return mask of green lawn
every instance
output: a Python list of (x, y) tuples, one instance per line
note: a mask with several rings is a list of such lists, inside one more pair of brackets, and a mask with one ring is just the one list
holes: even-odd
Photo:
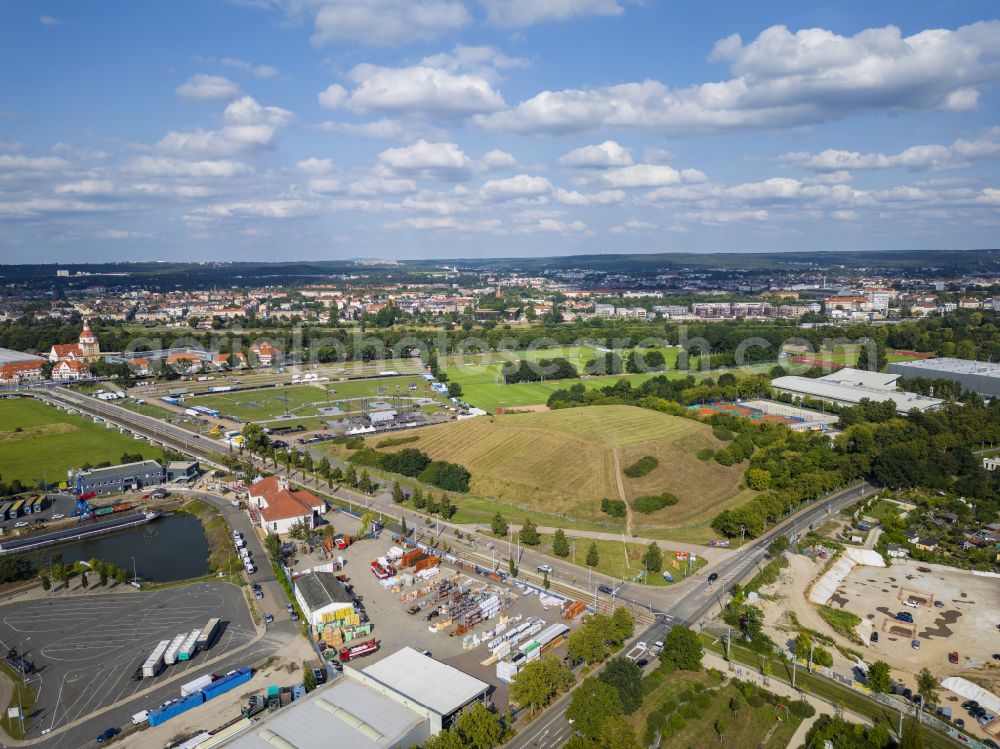
[[(320, 426), (322, 421), (361, 411), (360, 398), (389, 398), (397, 394), (406, 397), (433, 398), (441, 403), (445, 399), (431, 390), (425, 380), (417, 376), (337, 381), (315, 385), (302, 385), (190, 396), (184, 399), (183, 406), (199, 405), (219, 410), (222, 415), (233, 415), (244, 421), (266, 421), (281, 417), (287, 412), (298, 418), (322, 417), (315, 425)], [(328, 406), (341, 408), (342, 414), (323, 417), (319, 409)]]
[[(12, 738), (19, 741), (24, 739), (24, 735), (29, 727), (30, 718), (34, 711), (36, 696), (33, 690), (25, 684), (23, 677), (6, 663), (0, 663), (0, 668), (7, 680), (14, 685), (9, 703), (0, 716), (0, 728)], [(11, 708), (19, 708), (23, 717), (23, 725), (20, 719), (9, 719), (7, 710)]]
[(589, 389), (605, 387), (626, 378), (635, 386), (658, 374), (679, 378), (686, 375), (673, 369), (679, 352), (677, 348), (659, 348), (666, 361), (666, 372), (646, 373), (631, 375), (613, 375), (570, 380), (529, 383), (502, 384), (501, 371), (505, 361), (522, 359), (532, 361), (547, 358), (563, 357), (581, 371), (588, 361), (603, 354), (593, 347), (577, 346), (548, 349), (535, 349), (513, 352), (497, 352), (486, 354), (448, 357), (444, 364), (449, 381), (461, 384), (463, 391), (463, 400), (490, 412), (500, 408), (506, 409), (543, 404), (553, 392), (579, 382)]
[(767, 703), (754, 709), (729, 680), (721, 684), (705, 671), (696, 673), (679, 671), (667, 675), (645, 697), (638, 711), (628, 718), (643, 746), (651, 745), (659, 732), (663, 748), (716, 746), (731, 747), (754, 747), (758, 749), (785, 749), (802, 720), (781, 707)]
[[(594, 570), (620, 580), (634, 580), (643, 570), (643, 561), (648, 546), (637, 543), (602, 539), (598, 540), (568, 536), (571, 547), (571, 555), (565, 559), (582, 567), (581, 576), (586, 573), (585, 561), (589, 549), (592, 543), (597, 545), (599, 561)], [(687, 570), (687, 562), (678, 562), (679, 568), (674, 568), (675, 551), (663, 550), (663, 570), (668, 572), (678, 581), (682, 579), (682, 569)], [(542, 534), (540, 546), (532, 548), (556, 558), (552, 550), (552, 536)], [(670, 584), (663, 578), (661, 573), (648, 573), (645, 577), (645, 584), (657, 586), (665, 586)], [(698, 558), (693, 571), (701, 568), (707, 563), (704, 559)]]
[(28, 398), (0, 400), (0, 471), (5, 481), (17, 479), (28, 485), (34, 484), (36, 479), (55, 483), (66, 480), (68, 469), (78, 469), (85, 463), (94, 464), (105, 461), (118, 463), (123, 452), (140, 453), (146, 458), (156, 459), (163, 456), (162, 450), (152, 447), (143, 440), (134, 440), (130, 434), (123, 435), (116, 429), (107, 429), (104, 423), (95, 423), (78, 415), (65, 413)]

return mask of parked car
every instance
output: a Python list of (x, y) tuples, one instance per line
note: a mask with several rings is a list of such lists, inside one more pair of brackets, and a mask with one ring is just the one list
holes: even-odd
[(56, 513), (58, 514), (53, 514), (51, 517), (52, 521), (53, 520), (65, 519), (65, 515), (61, 513)]
[(912, 698), (913, 694), (912, 690), (908, 687), (903, 689), (902, 694), (902, 695), (905, 699), (909, 700)]
[(943, 602), (939, 600), (935, 600), (937, 601), (934, 601), (934, 607), (937, 608), (942, 608), (944, 604), (943, 603)]
[(112, 727), (107, 729), (97, 736), (96, 740), (98, 743), (102, 743), (111, 739), (118, 735), (121, 732), (119, 728)]
[(914, 639), (911, 643), (911, 647), (914, 649), (920, 649), (920, 640), (918, 639)]
[(267, 614), (264, 619), (266, 624), (270, 624), (274, 622), (274, 618), (272, 614)]
[(909, 600), (904, 601), (904, 605), (911, 608), (918, 608), (919, 604), (915, 601), (911, 599), (907, 599)]
[(995, 653), (991, 655), (993, 659), (996, 660), (1000, 661), (1000, 653)]
[(908, 623), (913, 623), (913, 616), (909, 612), (901, 611), (902, 612), (897, 612), (896, 619)]
[(541, 564), (536, 569), (538, 573), (543, 573), (552, 574), (553, 570), (552, 566), (548, 564)]
[(879, 642), (879, 636), (878, 632), (874, 631), (871, 634), (870, 638), (870, 642), (875, 643)]
[(290, 615), (290, 617), (291, 621), (296, 622), (300, 619), (297, 613), (293, 611)]
[(959, 728), (964, 728), (965, 724), (965, 720), (961, 718), (957, 718), (954, 720), (954, 724)]
[(969, 710), (973, 709), (979, 706), (978, 702), (974, 700), (968, 700), (960, 704), (963, 709)]
[(21, 528), (26, 527), (30, 525), (30, 521), (20, 521), (15, 523), (14, 528)]
[(599, 585), (598, 588), (599, 592), (609, 595), (613, 594), (613, 591), (611, 587), (606, 585)]
[(709, 575), (707, 579), (709, 583), (711, 583), (715, 582), (718, 578), (718, 573), (714, 572), (710, 574)]

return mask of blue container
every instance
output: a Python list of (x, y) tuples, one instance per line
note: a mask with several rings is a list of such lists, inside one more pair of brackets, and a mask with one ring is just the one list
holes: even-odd
[(193, 694), (161, 707), (149, 712), (148, 717), (149, 726), (157, 726), (203, 703), (205, 699), (203, 694), (200, 691)]
[(200, 692), (203, 696), (205, 701), (210, 700), (232, 689), (249, 681), (252, 675), (251, 669), (245, 667), (229, 673), (203, 688)]
[(297, 684), (292, 686), (292, 697), (293, 701), (295, 701), (304, 698), (306, 695), (306, 690), (303, 684)]

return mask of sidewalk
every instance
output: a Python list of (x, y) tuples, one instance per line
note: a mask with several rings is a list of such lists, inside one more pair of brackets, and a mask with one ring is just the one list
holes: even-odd
[(706, 651), (703, 656), (703, 663), (706, 668), (716, 668), (726, 676), (738, 678), (744, 681), (750, 681), (775, 694), (795, 700), (804, 699), (816, 709), (816, 715), (802, 721), (789, 743), (789, 749), (796, 749), (804, 744), (806, 735), (820, 715), (839, 715), (848, 721), (871, 725), (871, 720), (847, 710), (836, 708), (831, 703), (793, 688), (790, 684), (773, 677), (766, 677), (749, 667), (741, 664), (730, 664), (720, 656)]

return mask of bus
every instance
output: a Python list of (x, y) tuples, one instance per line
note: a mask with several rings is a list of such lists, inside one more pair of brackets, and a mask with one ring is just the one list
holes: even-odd
[(21, 499), (16, 499), (9, 510), (9, 519), (20, 517), (25, 500)]
[(31, 503), (31, 509), (32, 513), (40, 513), (44, 509), (45, 499), (46, 499), (43, 494), (35, 499)]
[(4, 502), (0, 507), (0, 520), (7, 520), (9, 516), (8, 514), (12, 504), (11, 502)]

